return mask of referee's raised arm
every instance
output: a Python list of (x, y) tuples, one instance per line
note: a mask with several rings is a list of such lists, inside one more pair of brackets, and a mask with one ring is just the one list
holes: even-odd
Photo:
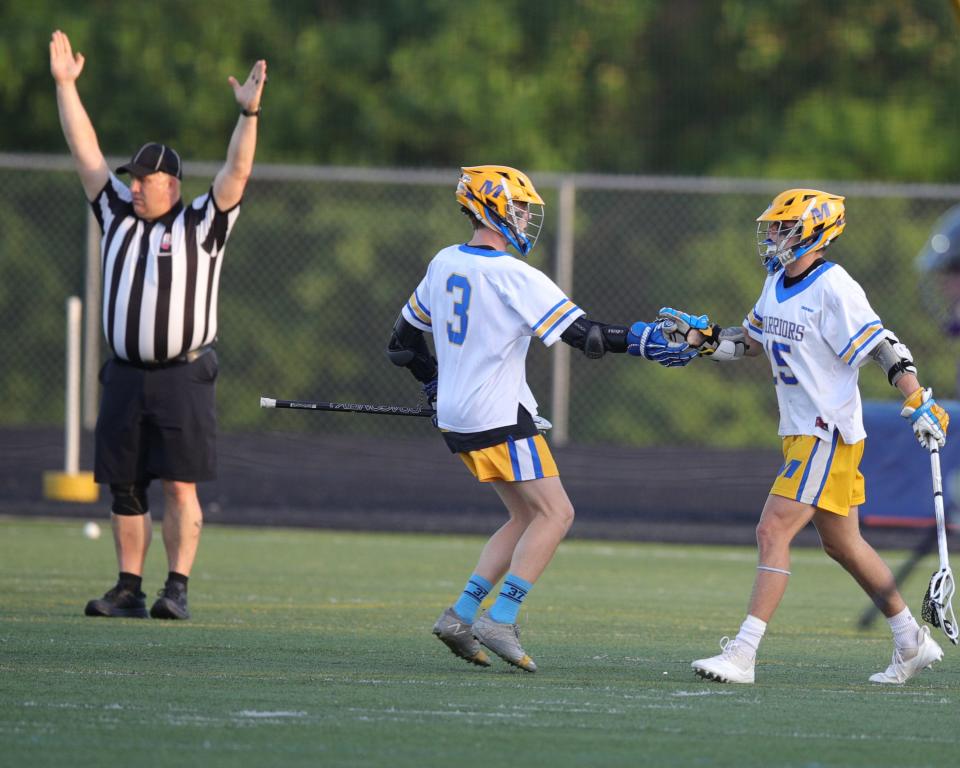
[(257, 60), (253, 66), (246, 80), (242, 85), (231, 75), (228, 79), (241, 111), (230, 141), (225, 165), (218, 173), (214, 181), (213, 188), (214, 199), (218, 208), (223, 211), (230, 210), (239, 203), (252, 170), (256, 145), (257, 125), (260, 113), (260, 102), (267, 75), (266, 60)]
[(64, 135), (74, 160), (87, 198), (92, 201), (106, 184), (109, 178), (109, 168), (100, 149), (94, 128), (81, 101), (75, 82), (82, 72), (85, 60), (81, 52), (74, 55), (67, 35), (58, 29), (52, 35), (49, 47), (51, 73), (55, 81), (59, 118)]

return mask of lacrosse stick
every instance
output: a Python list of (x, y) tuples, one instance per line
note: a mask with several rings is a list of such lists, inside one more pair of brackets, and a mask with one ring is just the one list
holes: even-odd
[(922, 603), (921, 614), (923, 620), (935, 627), (940, 627), (951, 642), (956, 645), (960, 634), (952, 604), (952, 599), (955, 587), (952, 571), (949, 565), (948, 556), (939, 451), (936, 440), (930, 437), (928, 444), (930, 455), (939, 552), (939, 570), (933, 574)]
[[(433, 417), (436, 413), (435, 409), (421, 406), (413, 407), (385, 405), (282, 400), (260, 396), (260, 407), (270, 409), (284, 409), (365, 413), (383, 415), (391, 415)], [(546, 431), (552, 428), (552, 423), (541, 415), (532, 416), (535, 427), (540, 431)]]
[(260, 396), (260, 408), (267, 408), (324, 411), (332, 411), (386, 415), (433, 417), (436, 412), (433, 408), (419, 406), (415, 407), (386, 405), (303, 401), (281, 400)]

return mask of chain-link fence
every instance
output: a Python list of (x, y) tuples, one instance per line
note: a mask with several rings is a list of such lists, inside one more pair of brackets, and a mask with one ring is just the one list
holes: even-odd
[[(420, 388), (408, 373), (389, 364), (383, 353), (395, 317), (437, 249), (468, 238), (471, 224), (458, 213), (453, 194), (457, 172), (257, 166), (227, 250), (220, 295), (220, 376), (218, 398), (222, 431), (297, 430), (401, 436), (423, 433), (423, 420), (361, 416), (292, 414), (260, 410), (258, 396), (414, 405)], [(960, 197), (960, 187), (535, 174), (531, 175), (547, 202), (547, 223), (530, 262), (552, 274), (592, 319), (623, 324), (653, 317), (662, 304), (705, 313), (724, 325), (739, 324), (758, 296), (764, 276), (756, 249), (754, 220), (774, 194), (789, 186), (816, 185), (847, 196), (848, 227), (829, 253), (861, 282), (879, 315), (914, 350), (923, 380), (945, 394), (955, 392), (956, 354), (921, 297), (914, 260), (938, 215)], [(69, 157), (0, 156), (0, 426), (56, 425), (64, 418), (64, 298), (85, 293), (88, 210)], [(545, 415), (561, 425), (571, 441), (636, 445), (776, 446), (776, 406), (767, 363), (756, 359), (722, 367), (701, 359), (685, 369), (666, 369), (619, 354), (591, 362), (575, 351), (534, 345), (528, 363), (528, 379)], [(219, 166), (187, 163), (184, 197), (205, 192)], [(867, 369), (861, 379), (865, 397), (893, 398), (882, 373)], [(95, 358), (104, 355), (97, 305), (93, 309)], [(84, 376), (95, 383), (94, 364)]]

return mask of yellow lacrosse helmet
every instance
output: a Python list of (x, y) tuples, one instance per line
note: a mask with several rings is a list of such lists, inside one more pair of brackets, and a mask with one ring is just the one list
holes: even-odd
[(824, 249), (843, 232), (845, 225), (844, 197), (813, 189), (790, 189), (779, 194), (758, 218), (757, 239), (759, 253), (763, 264), (771, 274), (811, 252)]
[(537, 192), (528, 176), (516, 169), (507, 166), (483, 165), (462, 168), (456, 192), (456, 199), (464, 209), (486, 227), (503, 235), (512, 246), (522, 255), (527, 255), (534, 247), (542, 227), (544, 212), (544, 201)]

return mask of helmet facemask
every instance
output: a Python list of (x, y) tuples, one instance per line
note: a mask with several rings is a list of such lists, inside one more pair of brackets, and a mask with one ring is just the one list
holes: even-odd
[(757, 231), (757, 237), (758, 251), (762, 262), (769, 274), (774, 274), (780, 269), (797, 260), (801, 254), (797, 253), (803, 226), (801, 221), (759, 221)]
[[(508, 240), (524, 257), (532, 250), (536, 243), (542, 228), (544, 217), (544, 206), (541, 204), (516, 201), (508, 197), (506, 208), (506, 227), (501, 227), (500, 231), (506, 236)], [(505, 190), (509, 196), (509, 191)]]

